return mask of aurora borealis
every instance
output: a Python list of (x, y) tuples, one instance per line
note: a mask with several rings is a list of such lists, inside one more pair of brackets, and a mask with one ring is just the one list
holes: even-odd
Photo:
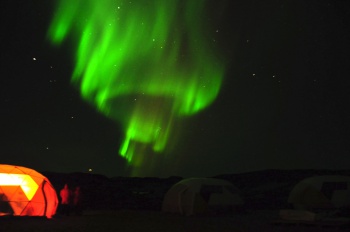
[(121, 124), (124, 129), (125, 137), (120, 147), (119, 154), (124, 157), (134, 169), (133, 175), (139, 175), (145, 165), (153, 167), (153, 160), (165, 156), (170, 148), (169, 143), (176, 143), (176, 136), (181, 128), (180, 117), (192, 115), (204, 109), (214, 101), (220, 90), (224, 74), (224, 66), (218, 59), (210, 45), (211, 41), (207, 38), (203, 24), (206, 1), (159, 0), (143, 1), (106, 0), (102, 1), (86, 0), (61, 0), (58, 5), (48, 35), (53, 44), (59, 45), (69, 37), (76, 43), (76, 49), (73, 53), (76, 61), (71, 80), (72, 84), (79, 88), (83, 99), (95, 106), (99, 111), (112, 120)]
[[(1, 48), (1, 113), (2, 163), (31, 167), (36, 170), (63, 173), (78, 172), (100, 174), (110, 177), (124, 176), (155, 177), (210, 177), (226, 173), (240, 173), (271, 169), (349, 169), (349, 128), (348, 123), (349, 89), (348, 85), (349, 59), (348, 1), (205, 0), (153, 1), (132, 0), (128, 1), (116, 1), (92, 7), (94, 3), (108, 1), (4, 0), (0, 6)], [(87, 71), (93, 76), (103, 75), (108, 78), (90, 78)], [(114, 47), (124, 50), (112, 53)], [(205, 73), (200, 80), (199, 73)], [(91, 31), (90, 37), (84, 32)], [(112, 30), (103, 30), (104, 26)]]

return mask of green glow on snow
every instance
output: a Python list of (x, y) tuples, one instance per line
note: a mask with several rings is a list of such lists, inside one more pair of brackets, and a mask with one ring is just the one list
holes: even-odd
[(224, 72), (224, 67), (213, 55), (209, 48), (210, 39), (204, 38), (202, 24), (207, 19), (203, 16), (205, 0), (127, 0), (61, 0), (58, 5), (48, 35), (53, 44), (60, 45), (70, 34), (77, 43), (75, 58), (76, 63), (72, 78), (72, 83), (80, 88), (81, 94), (84, 99), (96, 106), (98, 110), (111, 119), (121, 122), (125, 130), (125, 138), (121, 145), (119, 152), (131, 165), (136, 167), (143, 165), (146, 153), (151, 149), (154, 153), (165, 153), (171, 132), (176, 129), (174, 125), (174, 118), (195, 114), (212, 103), (219, 92)]

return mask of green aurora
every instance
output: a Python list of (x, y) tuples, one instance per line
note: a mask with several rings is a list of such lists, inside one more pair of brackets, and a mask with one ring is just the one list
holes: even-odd
[(224, 73), (224, 66), (214, 54), (210, 46), (211, 40), (206, 37), (204, 28), (206, 0), (138, 0), (134, 1), (116, 0), (61, 0), (58, 4), (48, 33), (49, 39), (53, 44), (59, 46), (69, 35), (77, 44), (75, 58), (76, 64), (71, 78), (72, 84), (79, 88), (83, 99), (95, 106), (103, 114), (114, 121), (121, 123), (125, 133), (125, 137), (120, 146), (119, 154), (126, 159), (133, 169), (133, 175), (139, 175), (143, 165), (147, 165), (154, 169), (155, 164), (154, 160), (169, 153), (170, 148), (176, 143), (176, 138), (181, 127), (176, 121), (182, 117), (192, 115), (204, 109), (214, 101), (220, 90)]

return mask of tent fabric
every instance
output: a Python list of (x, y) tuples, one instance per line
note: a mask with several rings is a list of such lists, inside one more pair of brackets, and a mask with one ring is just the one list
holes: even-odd
[(34, 170), (29, 168), (18, 166), (4, 164), (0, 164), (0, 216), (8, 215), (19, 216), (45, 216), (50, 219), (56, 212), (58, 204), (58, 198), (54, 188), (46, 177)]
[(179, 213), (185, 215), (192, 215), (225, 210), (231, 210), (237, 207), (238, 208), (244, 204), (239, 194), (239, 190), (235, 187), (230, 182), (223, 180), (212, 178), (189, 178), (181, 181), (172, 186), (165, 195), (162, 206), (162, 211), (164, 212)]
[(288, 203), (292, 204), (295, 209), (305, 210), (318, 209), (332, 209), (346, 207), (350, 207), (350, 176), (343, 176), (333, 175), (331, 176), (321, 176), (311, 177), (303, 180), (298, 183), (291, 191), (288, 199)]

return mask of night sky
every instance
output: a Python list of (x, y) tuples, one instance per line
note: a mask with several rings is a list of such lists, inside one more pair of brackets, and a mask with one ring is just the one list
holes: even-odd
[[(143, 175), (165, 177), (169, 176), (204, 177), (227, 173), (237, 173), (268, 169), (350, 169), (349, 85), (350, 61), (350, 5), (348, 1), (320, 0), (305, 1), (261, 0), (219, 1), (209, 0), (202, 21), (207, 29), (202, 40), (208, 40), (226, 67), (220, 93), (212, 104), (195, 115), (187, 116), (180, 120), (182, 127), (177, 141), (171, 144), (173, 150), (161, 164)], [(1, 163), (25, 166), (41, 171), (66, 172), (89, 172), (112, 176), (128, 176), (131, 172), (125, 160), (117, 154), (124, 135), (123, 126), (97, 112), (96, 108), (81, 98), (79, 90), (70, 81), (74, 67), (74, 51), (77, 45), (69, 39), (57, 48), (46, 39), (55, 8), (54, 1), (38, 0), (6, 0), (0, 2), (1, 16), (1, 67), (0, 71), (1, 89)]]

